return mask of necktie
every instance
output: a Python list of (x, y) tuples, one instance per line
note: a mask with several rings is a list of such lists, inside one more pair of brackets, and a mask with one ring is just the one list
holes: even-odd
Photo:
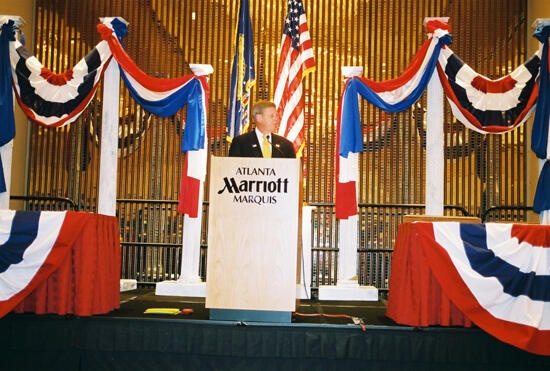
[(262, 153), (264, 158), (271, 158), (272, 156), (272, 154), (271, 143), (269, 142), (267, 134), (266, 134), (264, 135), (263, 136), (262, 149)]

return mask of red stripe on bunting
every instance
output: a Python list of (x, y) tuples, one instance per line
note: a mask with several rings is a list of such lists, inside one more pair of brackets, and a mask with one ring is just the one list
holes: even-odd
[(357, 214), (356, 189), (356, 182), (352, 181), (351, 182), (341, 183), (337, 180), (336, 187), (336, 193), (339, 197), (335, 209), (336, 219), (348, 219), (349, 217)]
[(52, 274), (61, 264), (71, 249), (74, 242), (80, 235), (83, 227), (87, 219), (85, 213), (74, 212), (68, 211), (66, 214), (58, 236), (48, 256), (33, 278), (26, 287), (8, 300), (4, 301), (0, 301), (0, 318), (9, 312), (26, 297), (42, 282)]
[(197, 218), (198, 214), (199, 205), (198, 204), (199, 200), (200, 188), (200, 180), (187, 175), (188, 171), (188, 156), (186, 156), (184, 163), (184, 167), (180, 187), (180, 191), (178, 207), (178, 212), (183, 214), (187, 214), (191, 218)]
[(548, 241), (550, 241), (550, 233), (546, 225), (528, 225), (514, 224), (511, 231), (511, 237), (517, 238), (519, 243), (524, 242), (528, 243), (534, 246), (546, 248), (550, 248), (548, 245)]
[(120, 66), (144, 87), (152, 91), (159, 92), (169, 91), (177, 88), (186, 83), (195, 77), (194, 75), (188, 75), (172, 79), (160, 79), (151, 77), (140, 69), (122, 47), (116, 37), (112, 29), (103, 24), (98, 24), (97, 29), (101, 35), (102, 39), (108, 42), (111, 52)]
[(488, 125), (484, 126), (467, 110), (462, 107), (448, 81), (445, 73), (441, 67), (440, 63), (438, 61), (437, 69), (445, 94), (450, 100), (454, 102), (457, 107), (468, 121), (472, 125), (480, 130), (492, 133), (500, 133), (509, 131), (517, 126), (525, 117), (536, 102), (538, 95), (538, 82), (534, 87), (528, 102), (525, 108), (517, 118), (513, 125), (509, 126), (504, 126)]
[(489, 80), (482, 76), (478, 75), (472, 80), (471, 85), (478, 90), (484, 93), (504, 93), (513, 89), (516, 85), (517, 81), (513, 79), (510, 75), (498, 80)]
[(40, 76), (46, 80), (51, 84), (57, 86), (62, 86), (67, 84), (67, 82), (73, 79), (73, 72), (72, 68), (67, 70), (63, 73), (59, 74), (54, 73), (47, 68), (46, 67), (42, 67)]
[(91, 90), (88, 96), (84, 99), (82, 101), (71, 114), (64, 118), (60, 120), (50, 124), (41, 121), (37, 118), (32, 110), (27, 106), (23, 103), (19, 95), (15, 82), (12, 77), (12, 84), (15, 95), (19, 105), (28, 118), (42, 126), (49, 127), (58, 127), (62, 126), (69, 120), (74, 117), (79, 115), (87, 106), (94, 95), (101, 80), (109, 64), (112, 57), (109, 57), (102, 70), (101, 75), (97, 82)]
[(356, 182), (354, 181), (343, 183), (339, 182), (340, 168), (340, 154), (339, 154), (341, 135), (341, 117), (342, 113), (343, 97), (350, 79), (346, 79), (345, 85), (340, 97), (339, 101), (337, 121), (337, 126), (336, 149), (335, 153), (336, 157), (335, 171), (336, 175), (335, 204), (335, 215), (337, 219), (348, 219), (349, 217), (357, 214)]
[(387, 91), (391, 91), (401, 87), (411, 79), (419, 70), (426, 55), (431, 42), (433, 38), (429, 38), (421, 47), (409, 65), (407, 66), (402, 75), (394, 79), (386, 80), (381, 82), (377, 82), (364, 77), (360, 77), (361, 81), (367, 85), (371, 89), (375, 92), (379, 93)]
[(544, 355), (550, 355), (550, 330), (539, 330), (533, 327), (499, 319), (495, 317), (480, 305), (460, 276), (446, 250), (435, 241), (432, 223), (417, 223), (418, 237), (417, 243), (423, 251), (431, 270), (439, 282), (443, 291), (460, 310), (466, 316), (478, 326), (488, 333), (502, 341), (533, 353)]
[(433, 33), (438, 29), (447, 30), (450, 34), (452, 31), (450, 25), (447, 23), (437, 19), (433, 19), (426, 22), (426, 26), (427, 30), (429, 33)]

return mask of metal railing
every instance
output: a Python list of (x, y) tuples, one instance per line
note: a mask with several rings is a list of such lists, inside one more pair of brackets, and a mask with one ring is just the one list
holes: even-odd
[(498, 206), (493, 206), (488, 208), (480, 213), (480, 217), (483, 223), (487, 222), (487, 220), (490, 214), (496, 212), (505, 212), (505, 215), (500, 214), (494, 219), (501, 221), (509, 221), (511, 222), (518, 221), (518, 216), (525, 218), (525, 214), (521, 215), (515, 214), (510, 212), (517, 211), (523, 211), (525, 212), (534, 210), (532, 206), (519, 206), (503, 205)]
[[(425, 204), (397, 203), (378, 204), (372, 203), (358, 203), (358, 242), (358, 280), (360, 285), (373, 285), (381, 291), (388, 290), (391, 262), (398, 225), (402, 223), (404, 215), (414, 213), (422, 214)], [(338, 231), (334, 203), (308, 203), (318, 208), (312, 214), (312, 263), (312, 288), (316, 288), (322, 285), (336, 285), (338, 258)], [(445, 205), (444, 209), (449, 213), (459, 214), (463, 216), (471, 216), (464, 207), (453, 205)]]
[[(163, 200), (117, 199), (117, 213), (120, 228), (122, 256), (121, 278), (129, 278), (136, 279), (139, 284), (152, 284), (160, 281), (177, 279), (181, 270), (183, 225), (184, 216), (177, 212), (178, 200)], [(199, 274), (204, 280), (206, 275), (207, 227), (207, 212), (208, 202), (204, 202), (203, 207), (201, 253), (201, 262), (199, 270)]]
[(62, 197), (36, 196), (30, 196), (10, 195), (10, 200), (18, 200), (25, 201), (25, 209), (34, 211), (45, 210), (49, 211), (56, 210), (66, 210), (68, 207), (59, 207), (57, 206), (65, 205), (69, 206), (73, 211), (79, 211), (78, 205), (72, 200), (68, 198)]
[[(121, 278), (137, 279), (139, 284), (149, 284), (168, 279), (177, 279), (181, 268), (183, 224), (183, 216), (177, 213), (177, 200), (167, 200), (117, 199), (117, 213), (120, 228), (122, 253), (121, 268)], [(358, 208), (358, 280), (361, 285), (372, 285), (382, 292), (388, 289), (394, 243), (398, 225), (402, 223), (404, 215), (414, 213), (421, 214), (426, 205), (420, 204), (387, 204), (359, 203)], [(316, 208), (312, 212), (311, 246), (312, 288), (315, 289), (322, 285), (336, 285), (338, 260), (338, 222), (335, 216), (335, 203), (309, 203)], [(11, 196), (11, 199), (26, 201), (26, 210), (64, 210), (68, 208), (78, 211), (78, 206), (71, 200), (63, 197)], [(517, 216), (517, 211), (529, 211), (533, 208), (529, 206), (508, 206), (492, 206), (479, 214), (484, 223), (492, 213), (497, 213), (497, 218), (506, 220)], [(204, 280), (206, 276), (206, 268), (208, 225), (208, 201), (203, 206), (203, 219), (201, 249), (201, 259), (199, 273)], [(444, 209), (448, 212), (467, 216), (471, 216), (464, 207), (445, 204)]]

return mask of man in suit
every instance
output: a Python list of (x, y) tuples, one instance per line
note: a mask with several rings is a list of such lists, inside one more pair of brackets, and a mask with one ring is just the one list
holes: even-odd
[(229, 157), (236, 157), (295, 158), (295, 153), (292, 143), (285, 138), (273, 133), (276, 128), (278, 121), (278, 117), (275, 104), (268, 101), (258, 101), (252, 109), (252, 117), (256, 124), (256, 128), (252, 131), (233, 138), (229, 151)]

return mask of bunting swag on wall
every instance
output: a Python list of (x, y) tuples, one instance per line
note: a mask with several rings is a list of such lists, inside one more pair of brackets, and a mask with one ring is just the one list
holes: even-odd
[(200, 181), (204, 181), (206, 175), (207, 157), (206, 145), (207, 141), (206, 128), (209, 89), (206, 76), (189, 75), (172, 79), (162, 79), (150, 77), (137, 66), (124, 49), (119, 40), (127, 33), (126, 24), (115, 18), (110, 24), (98, 24), (97, 28), (103, 38), (108, 44), (112, 53), (120, 68), (122, 78), (131, 95), (140, 106), (151, 113), (164, 117), (172, 116), (187, 104), (186, 123), (181, 146), (181, 152), (187, 152), (180, 190), (178, 211), (194, 218), (198, 217), (199, 207)]
[(10, 53), (14, 91), (19, 104), (27, 116), (36, 123), (48, 127), (60, 127), (75, 121), (89, 104), (97, 88), (99, 82), (110, 60), (111, 54), (108, 44), (104, 41), (99, 43), (80, 61), (72, 68), (61, 74), (55, 74), (45, 67), (18, 41), (14, 39), (10, 43)]
[[(343, 220), (357, 213), (356, 184), (358, 177), (358, 159), (357, 154), (363, 150), (359, 111), (358, 94), (377, 107), (387, 112), (399, 112), (409, 108), (421, 95), (425, 89), (437, 62), (437, 68), (441, 83), (455, 117), (467, 127), (483, 134), (504, 133), (515, 129), (527, 120), (536, 108), (535, 123), (533, 129), (532, 149), (540, 158), (548, 159), (548, 142), (550, 119), (550, 88), (548, 48), (548, 38), (550, 34), (550, 26), (541, 26), (534, 34), (541, 42), (541, 50), (510, 74), (497, 80), (491, 80), (477, 73), (458, 58), (447, 45), (452, 42), (448, 24), (433, 19), (427, 23), (428, 32), (434, 35), (421, 48), (411, 63), (399, 78), (378, 83), (364, 78), (352, 78), (346, 80), (339, 104), (337, 135), (336, 192), (336, 217)], [(546, 162), (540, 176), (534, 203), (534, 211), (539, 212), (550, 210), (550, 164)]]
[(507, 76), (493, 80), (479, 74), (457, 57), (450, 48), (444, 48), (440, 54), (437, 68), (441, 82), (454, 116), (467, 127), (482, 134), (507, 132), (515, 129), (529, 118), (535, 106), (537, 100), (538, 88), (536, 81), (539, 73), (540, 61), (539, 53), (537, 53)]
[(550, 259), (550, 248), (547, 244), (550, 239), (550, 227), (541, 225), (495, 224), (472, 224), (444, 222), (419, 223), (418, 228), (417, 243), (443, 291), (460, 310), (467, 317), (484, 330), (502, 341), (530, 352), (550, 356), (550, 294), (550, 269), (548, 263)]
[(341, 219), (346, 219), (350, 216), (357, 214), (357, 205), (355, 188), (358, 175), (357, 153), (363, 151), (358, 97), (359, 95), (382, 110), (390, 112), (400, 112), (406, 110), (419, 99), (426, 88), (434, 70), (442, 47), (452, 42), (449, 24), (436, 20), (427, 21), (426, 27), (431, 35), (422, 46), (402, 75), (398, 78), (381, 82), (377, 82), (364, 78), (353, 78), (346, 80), (339, 104), (337, 134), (337, 157), (336, 174), (337, 178), (336, 191), (336, 218)]
[[(139, 105), (151, 113), (164, 117), (171, 116), (187, 104), (187, 120), (180, 151), (187, 152), (185, 170), (182, 179), (181, 189), (185, 191), (185, 195), (180, 194), (180, 202), (179, 211), (187, 214), (191, 217), (196, 217), (199, 209), (198, 201), (201, 181), (205, 179), (207, 158), (206, 147), (206, 118), (209, 89), (206, 74), (213, 72), (205, 70), (205, 76), (189, 75), (172, 79), (159, 79), (150, 77), (140, 70), (121, 45), (120, 40), (128, 33), (126, 24), (117, 18), (108, 18), (97, 26), (103, 40), (83, 59), (73, 68), (62, 74), (55, 74), (46, 68), (15, 39), (15, 27), (12, 21), (2, 25), (0, 56), (2, 78), (0, 96), (0, 109), (6, 119), (7, 128), (0, 139), (9, 142), (14, 134), (13, 111), (13, 104), (6, 83), (11, 75), (15, 94), (20, 105), (27, 116), (38, 124), (49, 127), (59, 127), (75, 121), (89, 103), (94, 94), (112, 55), (114, 55), (120, 69), (122, 77), (130, 93)], [(3, 175), (0, 180), (0, 192), (5, 191)], [(8, 57), (11, 68), (4, 66)], [(7, 50), (6, 43), (9, 43), (9, 56)]]

